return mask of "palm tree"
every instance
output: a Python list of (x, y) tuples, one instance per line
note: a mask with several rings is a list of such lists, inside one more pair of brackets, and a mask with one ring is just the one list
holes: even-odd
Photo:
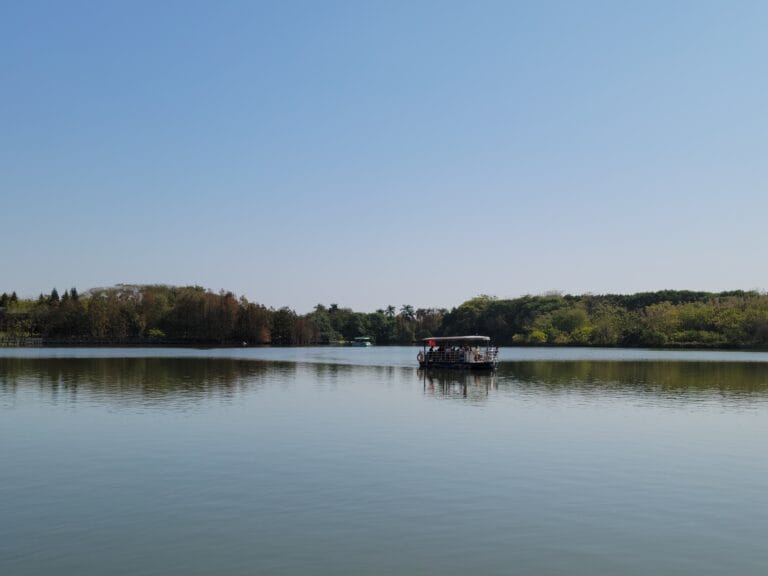
[(385, 315), (389, 318), (393, 318), (395, 316), (396, 310), (395, 306), (391, 305), (388, 305), (385, 311)]
[(402, 305), (400, 309), (400, 314), (404, 319), (409, 320), (413, 320), (415, 316), (414, 310), (413, 306), (409, 305)]

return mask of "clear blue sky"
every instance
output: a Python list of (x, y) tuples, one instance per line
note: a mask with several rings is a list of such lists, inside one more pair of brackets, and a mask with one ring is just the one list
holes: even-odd
[(482, 292), (503, 297), (554, 290), (601, 293), (677, 288), (710, 290), (768, 288), (765, 256), (768, 237), (768, 3), (762, 2), (273, 2), (4, 2), (0, 7), (0, 287), (25, 294), (126, 283), (199, 284), (216, 290), (229, 289), (270, 306), (288, 305), (303, 313), (320, 301), (369, 310), (388, 305), (451, 306)]

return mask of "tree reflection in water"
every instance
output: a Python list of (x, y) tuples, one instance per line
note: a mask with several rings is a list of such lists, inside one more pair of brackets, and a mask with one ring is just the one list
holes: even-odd
[(547, 393), (572, 392), (592, 393), (631, 392), (637, 394), (676, 397), (694, 397), (706, 394), (737, 398), (768, 398), (768, 363), (758, 362), (625, 361), (526, 361), (504, 363), (498, 372), (502, 382), (527, 390)]
[(0, 395), (9, 400), (20, 390), (37, 389), (59, 400), (74, 400), (79, 392), (98, 396), (106, 401), (151, 403), (200, 401), (211, 397), (228, 398), (240, 391), (259, 389), (268, 384), (283, 386), (301, 382), (322, 387), (359, 386), (366, 384), (383, 392), (395, 385), (411, 386), (419, 382), (424, 394), (437, 398), (484, 401), (493, 396), (540, 395), (621, 396), (689, 402), (705, 400), (745, 406), (768, 400), (768, 362), (674, 361), (530, 361), (502, 362), (495, 373), (464, 371), (422, 371), (404, 367), (270, 361), (220, 357), (49, 358), (0, 357)]
[(79, 390), (94, 395), (128, 401), (157, 402), (181, 398), (192, 400), (217, 395), (223, 397), (230, 396), (239, 389), (257, 387), (269, 378), (288, 379), (297, 371), (294, 363), (258, 362), (244, 360), (211, 358), (148, 358), (0, 358), (0, 392), (13, 395), (19, 388), (34, 386), (54, 396), (75, 398)]

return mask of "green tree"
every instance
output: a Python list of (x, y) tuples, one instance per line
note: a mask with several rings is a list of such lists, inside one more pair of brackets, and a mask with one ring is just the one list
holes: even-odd
[(401, 306), (400, 311), (400, 316), (407, 321), (411, 321), (415, 320), (415, 312), (413, 306), (405, 304)]
[(295, 312), (286, 307), (283, 307), (273, 313), (272, 320), (271, 343), (277, 345), (292, 345), (297, 343), (296, 332), (296, 326), (297, 316)]

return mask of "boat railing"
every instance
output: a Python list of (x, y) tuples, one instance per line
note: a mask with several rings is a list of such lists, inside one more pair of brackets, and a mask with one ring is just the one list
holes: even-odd
[(442, 350), (426, 351), (424, 358), (426, 364), (439, 363), (480, 363), (495, 362), (497, 355), (499, 349), (491, 347), (483, 350), (476, 349)]

